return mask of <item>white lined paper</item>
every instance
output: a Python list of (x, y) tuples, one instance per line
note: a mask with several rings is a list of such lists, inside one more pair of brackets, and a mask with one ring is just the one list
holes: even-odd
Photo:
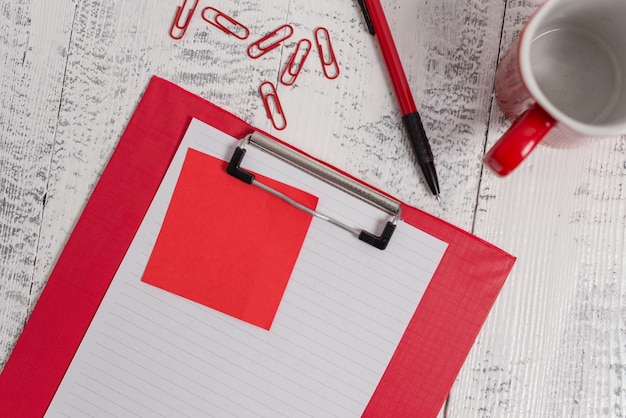
[[(448, 245), (400, 221), (387, 249), (381, 251), (359, 241), (351, 234), (324, 221), (314, 218), (274, 322), (269, 332), (139, 281), (164, 217), (188, 147), (224, 159), (230, 158), (237, 141), (194, 119), (151, 206), (48, 410), (47, 416), (164, 416), (168, 417), (223, 416), (357, 416), (362, 414)], [(388, 215), (260, 151), (251, 149), (242, 164), (245, 168), (297, 187), (319, 197), (318, 210), (367, 230), (380, 231)]]

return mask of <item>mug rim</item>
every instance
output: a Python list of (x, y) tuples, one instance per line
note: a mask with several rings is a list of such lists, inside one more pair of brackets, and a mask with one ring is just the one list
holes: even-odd
[(543, 92), (539, 86), (533, 74), (530, 62), (530, 51), (534, 36), (538, 28), (544, 20), (553, 10), (561, 5), (561, 0), (548, 0), (537, 9), (524, 27), (520, 36), (520, 40), (517, 53), (520, 58), (518, 61), (519, 70), (522, 80), (530, 94), (539, 105), (558, 122), (583, 135), (591, 137), (600, 137), (617, 136), (626, 134), (626, 116), (623, 122), (617, 123), (594, 124), (590, 123), (582, 122), (566, 114), (552, 103)]

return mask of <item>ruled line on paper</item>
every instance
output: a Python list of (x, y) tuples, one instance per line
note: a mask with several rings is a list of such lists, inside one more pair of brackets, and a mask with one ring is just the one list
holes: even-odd
[[(119, 350), (113, 350), (108, 346), (104, 346), (100, 344), (101, 350), (92, 354), (95, 357), (103, 361), (110, 361), (111, 357), (117, 357), (130, 366), (138, 366), (130, 357), (121, 354)], [(160, 374), (154, 372), (148, 368), (143, 368), (143, 370), (151, 374), (156, 380), (167, 380), (168, 384), (176, 385), (176, 382), (170, 379), (166, 379)], [(220, 409), (219, 405), (210, 402), (206, 399), (195, 393), (189, 393), (197, 398), (199, 402), (203, 402), (210, 405), (213, 411), (216, 408)], [(169, 396), (172, 396), (181, 403), (187, 402), (185, 399), (169, 394)], [(155, 388), (160, 389), (156, 386), (154, 378), (152, 381), (148, 381), (149, 384), (155, 386)], [(128, 371), (124, 368), (120, 367), (115, 367), (122, 371)], [(101, 353), (107, 353), (110, 357), (104, 357)], [(205, 412), (206, 411), (196, 408), (197, 411)], [(174, 374), (178, 372), (175, 370), (171, 369)], [(227, 413), (226, 409), (221, 412)], [(141, 380), (145, 382), (145, 378)], [(162, 391), (159, 392), (165, 395)], [(183, 378), (187, 378), (185, 375)]]
[[(92, 383), (89, 387), (83, 386), (84, 389), (99, 396), (101, 396), (91, 388), (94, 386), (104, 388), (116, 394), (116, 396), (126, 398), (129, 402), (134, 402), (134, 400), (118, 388), (111, 385), (104, 384), (101, 380), (94, 378), (94, 374), (87, 373), (90, 370), (85, 370), (82, 373), (86, 382)], [(90, 364), (89, 366), (94, 370), (101, 375), (107, 375), (113, 378), (113, 382), (124, 383), (119, 379)], [(151, 406), (145, 408), (152, 414), (167, 418), (167, 415), (164, 415)], [(153, 402), (156, 400), (153, 396), (148, 396)], [(162, 403), (158, 402), (163, 406), (169, 409), (169, 407)], [(126, 411), (132, 414), (132, 411), (128, 410)]]
[[(216, 408), (221, 409), (223, 413), (229, 412), (219, 405), (211, 402), (197, 393), (193, 392), (187, 392), (185, 388), (178, 385), (182, 382), (191, 382), (196, 388), (200, 388), (208, 391), (211, 387), (198, 380), (193, 379), (187, 374), (183, 374), (180, 370), (161, 363), (156, 359), (138, 350), (136, 346), (132, 344), (126, 343), (108, 334), (101, 334), (107, 338), (107, 346), (100, 344), (102, 349), (99, 353), (109, 352), (109, 354), (120, 356), (120, 350), (130, 354), (134, 353), (131, 358), (123, 357), (133, 366), (138, 367), (145, 371), (150, 372), (154, 369), (167, 370), (170, 379), (166, 379), (169, 387), (175, 387), (196, 398), (197, 404), (190, 403), (189, 400), (162, 390), (152, 382), (152, 388), (159, 392), (164, 398), (173, 398), (182, 404), (193, 406), (194, 410), (206, 411), (206, 409), (201, 409), (197, 405), (204, 405), (205, 408), (210, 407), (213, 412)], [(111, 364), (111, 367), (116, 368), (119, 373), (129, 373), (130, 377), (141, 380), (137, 374), (130, 374), (128, 370)], [(136, 391), (136, 386), (129, 385), (128, 382), (124, 384), (126, 388), (132, 391)], [(92, 356), (110, 361), (110, 359), (97, 354), (97, 352), (92, 352)], [(158, 374), (153, 373), (155, 377), (163, 379), (163, 373)], [(169, 416), (175, 416), (181, 412), (177, 410)], [(140, 407), (144, 407), (141, 403), (136, 405)], [(249, 414), (254, 410), (248, 409)]]
[[(292, 290), (297, 294), (305, 298), (316, 294), (324, 298), (331, 300), (336, 303), (348, 300), (352, 303), (345, 308), (356, 315), (366, 317), (372, 325), (377, 325), (383, 330), (388, 329), (389, 321), (400, 326), (399, 320), (387, 311), (382, 313), (379, 319), (367, 313), (367, 304), (359, 298), (357, 298), (351, 291), (364, 293), (368, 297), (373, 298), (377, 296), (371, 292), (363, 291), (354, 286), (344, 289), (332, 289), (337, 292), (337, 296), (332, 296), (324, 290), (328, 289), (327, 284), (323, 283), (315, 287), (310, 286), (305, 282), (294, 285)], [(397, 305), (395, 306), (389, 306), (390, 310), (397, 310)], [(321, 272), (321, 274), (326, 274), (328, 270), (315, 270)], [(312, 280), (316, 276), (309, 275)], [(389, 336), (384, 336), (383, 338), (389, 339)], [(354, 308), (360, 306), (361, 310)], [(309, 303), (314, 301), (308, 299)], [(302, 289), (298, 293), (298, 288)]]
[[(105, 414), (109, 416), (114, 417), (114, 415), (104, 410), (99, 406), (101, 405), (96, 405), (95, 403), (87, 402), (91, 405), (96, 408), (99, 412), (99, 414)], [(87, 414), (87, 412), (77, 406), (70, 403), (69, 405), (76, 410), (81, 412), (84, 416), (94, 416), (92, 415)], [(75, 417), (77, 415), (71, 415), (63, 414), (63, 416), (65, 416), (69, 418)]]
[[(290, 354), (289, 350), (285, 350), (269, 341), (265, 343), (270, 351), (278, 354), (274, 357), (270, 357), (266, 352), (262, 352), (267, 360), (275, 360), (278, 356), (281, 361), (285, 361), (285, 359), (290, 357), (296, 359), (297, 359)], [(232, 335), (226, 334), (217, 328), (212, 328), (211, 335), (203, 335), (206, 339), (216, 338), (223, 339), (221, 338), (236, 339)], [(329, 363), (329, 365), (336, 369), (344, 369), (343, 363)], [(236, 343), (245, 346), (247, 341), (237, 340)], [(344, 380), (344, 384), (349, 386), (353, 383)], [(178, 334), (176, 336), (182, 339), (186, 338)], [(180, 312), (181, 315), (187, 315), (187, 312)], [(367, 365), (359, 365), (361, 366), (367, 369)], [(195, 319), (195, 317), (187, 317), (190, 319)], [(147, 293), (145, 297), (151, 297)], [(283, 342), (289, 343), (288, 339)], [(367, 378), (363, 377), (361, 378), (364, 380)], [(198, 309), (202, 309), (201, 307), (197, 307)], [(316, 354), (311, 352), (308, 354)], [(248, 348), (252, 348), (249, 345)], [(329, 374), (328, 377), (332, 377)], [(354, 377), (358, 377), (355, 374)], [(321, 380), (319, 383), (323, 383)], [(319, 353), (317, 353), (318, 357)]]
[[(165, 402), (169, 417), (197, 416), (200, 410), (207, 416), (358, 416), (364, 411), (447, 245), (400, 221), (388, 249), (382, 252), (359, 241), (349, 233), (314, 218), (270, 332), (145, 284), (140, 280), (173, 191), (186, 149), (190, 147), (220, 158), (229, 158), (236, 144), (231, 138), (197, 121), (193, 120), (148, 213), (114, 279), (49, 409), (51, 415), (102, 415), (105, 411), (114, 415), (152, 415), (150, 408)], [(351, 208), (346, 218), (367, 230), (378, 230), (388, 217), (377, 210), (281, 162), (277, 163), (259, 151), (246, 156), (246, 168), (294, 186), (319, 197), (319, 210), (345, 218), (347, 208)], [(99, 384), (117, 387), (125, 396), (108, 389)]]
[[(118, 356), (124, 361), (132, 362), (128, 358), (123, 356), (119, 352), (111, 350), (107, 347), (100, 345), (103, 350), (107, 351), (114, 356)], [(110, 360), (106, 358), (101, 354), (94, 352), (93, 356), (101, 361), (106, 363)], [(134, 375), (132, 377), (136, 377), (148, 386), (154, 385), (154, 382), (144, 378)], [(129, 375), (133, 374), (123, 367), (115, 367), (121, 372)], [(162, 378), (159, 375), (152, 373), (155, 378)], [(184, 400), (178, 397), (176, 397), (178, 401), (184, 402)], [(105, 371), (101, 369), (97, 369), (106, 374), (110, 374)], [(143, 370), (147, 372), (151, 372), (148, 368)], [(204, 411), (197, 409), (198, 414)], [(161, 403), (158, 399), (153, 397), (153, 399), (157, 399), (158, 402)], [(123, 384), (125, 382), (121, 381), (119, 382)], [(165, 406), (169, 408), (169, 404)], [(170, 381), (171, 384), (175, 382)], [(218, 405), (213, 405), (216, 407)]]
[[(264, 357), (267, 361), (282, 362), (285, 360), (285, 356), (289, 356), (289, 352), (279, 348), (277, 349), (281, 351), (276, 355), (272, 357), (266, 354)], [(287, 375), (280, 375), (281, 378), (289, 380), (292, 385), (302, 385), (296, 380)], [(219, 334), (219, 329), (214, 329), (215, 333), (214, 332), (213, 338), (227, 338), (230, 336), (223, 334)], [(334, 369), (341, 368), (343, 365), (335, 363), (331, 365)], [(307, 352), (307, 356), (314, 356), (317, 354), (311, 351)], [(315, 383), (322, 385), (324, 384), (324, 380), (319, 380)], [(211, 352), (211, 354), (219, 357), (219, 353)], [(194, 344), (194, 342), (189, 340), (185, 341), (190, 344)], [(350, 382), (344, 381), (344, 385), (350, 385)], [(224, 361), (229, 361), (225, 357), (220, 359)], [(174, 335), (176, 335), (172, 330), (168, 330)], [(331, 375), (326, 375), (327, 378), (331, 378)], [(246, 342), (241, 342), (242, 346)], [(177, 335), (178, 337), (185, 338), (181, 336)], [(237, 365), (233, 365), (233, 367), (237, 367)], [(300, 364), (295, 365), (300, 367)], [(241, 357), (245, 358), (245, 355)], [(295, 369), (298, 367), (292, 367)], [(313, 377), (311, 380), (315, 380)]]
[[(144, 354), (147, 359), (151, 361), (155, 362), (155, 367), (163, 366), (162, 364), (158, 364), (158, 360), (153, 357)], [(169, 369), (173, 372), (179, 375), (180, 378), (184, 379), (188, 379), (188, 376), (175, 369)], [(193, 368), (193, 364), (189, 364), (188, 360), (186, 361), (179, 361), (178, 365), (183, 365), (189, 369)], [(198, 382), (193, 382), (207, 389), (211, 389), (209, 386), (205, 386)], [(111, 340), (120, 343), (122, 342), (113, 337), (109, 336)], [(131, 334), (126, 334), (126, 336), (132, 339), (136, 338)], [(223, 372), (226, 370), (217, 366), (216, 369)], [(223, 358), (215, 357), (219, 360), (223, 360), (228, 363), (228, 360)], [(264, 392), (265, 395), (272, 397), (275, 397), (270, 393)], [(156, 350), (160, 354), (166, 354), (164, 351)], [(254, 398), (247, 397), (249, 401), (255, 401)], [(298, 411), (303, 414), (307, 414), (305, 410)], [(234, 387), (230, 387), (234, 391), (238, 391), (238, 389)], [(281, 399), (275, 398), (277, 402), (282, 402)], [(217, 353), (209, 353), (214, 355)], [(175, 385), (177, 383), (171, 382)], [(180, 387), (181, 390), (185, 388)], [(152, 399), (154, 397), (148, 396)], [(252, 409), (250, 412), (254, 412)], [(123, 382), (119, 382), (123, 384)], [(231, 401), (235, 401), (231, 399)]]
[[(185, 361), (181, 363), (188, 367), (194, 367), (188, 362), (193, 358), (201, 363), (208, 363), (202, 358), (200, 358), (190, 351), (183, 348), (177, 348), (182, 354), (186, 354), (190, 357)], [(123, 334), (128, 338), (132, 339), (136, 339), (140, 341), (136, 334), (121, 328), (111, 325), (112, 328)], [(230, 359), (221, 356), (219, 352), (211, 351), (208, 350), (207, 353), (213, 356), (218, 360), (225, 363), (229, 363)], [(186, 344), (197, 345), (195, 342), (182, 336), (171, 329), (166, 329), (170, 334), (176, 336), (181, 339), (184, 339)], [(290, 376), (277, 373), (279, 377), (288, 381), (287, 383), (295, 385), (300, 385), (300, 383), (295, 380)], [(163, 343), (170, 346), (174, 346), (175, 345), (171, 342), (163, 340), (159, 335), (152, 333), (152, 336), (158, 339), (161, 339)], [(135, 330), (140, 333), (143, 332), (150, 333), (140, 328), (135, 327)], [(114, 337), (109, 336), (110, 339), (119, 343), (122, 343)], [(121, 316), (117, 316), (118, 320), (124, 321), (126, 319)], [(237, 368), (241, 368), (236, 364), (232, 364), (232, 367)], [(282, 390), (288, 390), (286, 386), (282, 386)], [(133, 326), (133, 324), (127, 322), (127, 325)], [(167, 353), (163, 351), (160, 353), (167, 355)], [(257, 378), (261, 378), (261, 376), (254, 376)], [(137, 312), (132, 312), (133, 314), (137, 314)], [(127, 308), (126, 306), (121, 308)]]
[[(93, 417), (94, 416), (89, 414), (83, 409), (82, 409), (70, 402), (67, 402), (69, 409), (72, 409), (78, 412), (83, 416)], [(108, 416), (115, 417), (115, 416), (107, 411), (102, 410), (99, 406), (93, 403), (89, 402), (86, 403), (88, 403), (98, 410), (101, 414), (105, 414)], [(69, 418), (75, 417), (76, 415), (77, 414), (72, 414), (71, 416), (69, 412), (65, 413), (61, 413), (61, 416)], [(76, 397), (79, 397), (75, 393), (71, 393)]]

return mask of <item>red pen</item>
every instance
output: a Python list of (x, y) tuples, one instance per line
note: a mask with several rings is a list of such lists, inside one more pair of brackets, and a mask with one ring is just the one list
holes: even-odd
[(402, 118), (408, 132), (411, 144), (421, 169), (432, 193), (439, 199), (440, 191), (432, 152), (419, 114), (416, 106), (389, 27), (379, 0), (358, 0), (364, 14), (369, 31), (377, 38), (403, 116)]

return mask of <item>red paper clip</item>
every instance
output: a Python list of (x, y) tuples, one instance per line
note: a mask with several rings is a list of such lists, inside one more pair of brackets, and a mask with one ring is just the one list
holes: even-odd
[[(283, 41), (289, 38), (293, 33), (293, 26), (286, 24), (277, 28), (249, 46), (247, 52), (249, 57), (253, 59), (258, 58), (276, 48)], [(266, 46), (265, 43), (269, 43)]]
[(281, 74), (280, 80), (283, 85), (290, 86), (294, 84), (312, 47), (312, 42), (305, 38), (299, 41), (293, 53), (292, 53)]
[(332, 45), (329, 32), (326, 28), (320, 27), (315, 30), (315, 39), (321, 62), (323, 71), (327, 79), (334, 79), (338, 77), (340, 73), (340, 70)]
[[(200, 0), (195, 0), (194, 6), (192, 8), (188, 9), (187, 16), (183, 25), (181, 27), (180, 23), (183, 12), (185, 9), (187, 4), (187, 0), (184, 0), (182, 6), (177, 6), (177, 10), (172, 24), (170, 30), (170, 37), (176, 40), (180, 40), (184, 36), (194, 14)], [(179, 34), (175, 34), (176, 31)]]
[[(244, 25), (237, 21), (233, 18), (212, 7), (206, 7), (201, 14), (202, 18), (208, 23), (216, 27), (226, 33), (234, 36), (242, 40), (247, 39), (250, 33), (249, 29)], [(207, 18), (207, 12), (212, 13)]]
[(268, 81), (265, 81), (260, 85), (259, 90), (267, 115), (275, 129), (280, 130), (286, 129), (287, 121), (277, 94), (274, 84)]

